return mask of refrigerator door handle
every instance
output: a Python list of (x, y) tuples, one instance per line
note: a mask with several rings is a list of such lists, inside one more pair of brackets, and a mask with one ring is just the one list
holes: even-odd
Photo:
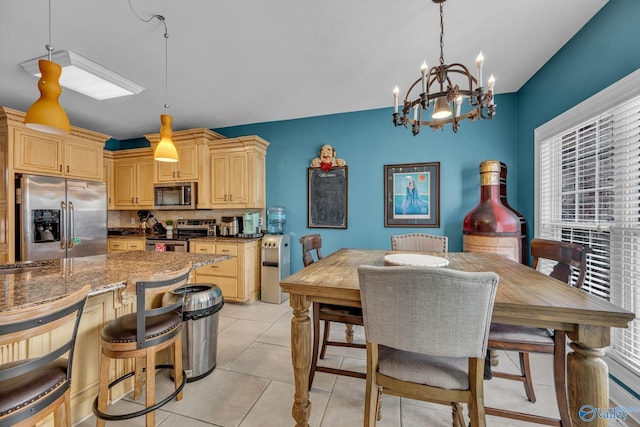
[(74, 247), (75, 227), (75, 214), (74, 209), (73, 202), (69, 201), (69, 222), (68, 245), (68, 249), (72, 249)]
[(60, 248), (65, 250), (66, 246), (66, 205), (64, 201), (61, 201), (61, 216), (62, 214), (61, 223), (61, 229)]

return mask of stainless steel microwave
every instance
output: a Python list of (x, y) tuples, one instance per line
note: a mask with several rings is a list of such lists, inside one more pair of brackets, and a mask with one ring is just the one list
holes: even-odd
[(196, 209), (197, 197), (197, 183), (193, 182), (182, 182), (184, 183), (164, 184), (154, 184), (154, 209), (159, 210), (177, 210)]

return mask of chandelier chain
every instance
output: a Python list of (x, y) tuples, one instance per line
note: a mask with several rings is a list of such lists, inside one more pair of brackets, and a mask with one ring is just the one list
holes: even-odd
[(443, 3), (440, 3), (440, 65), (444, 65), (444, 56), (443, 51), (444, 43), (443, 39), (444, 29), (444, 20), (443, 7)]

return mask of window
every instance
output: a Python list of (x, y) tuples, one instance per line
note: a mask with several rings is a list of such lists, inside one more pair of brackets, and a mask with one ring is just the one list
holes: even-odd
[[(624, 308), (640, 316), (640, 88), (640, 74), (639, 70), (536, 130), (536, 236), (589, 245), (594, 252), (588, 257), (588, 272), (583, 289)], [(612, 343), (609, 356), (635, 377), (634, 382), (640, 377), (640, 321), (636, 318), (627, 329), (612, 328)]]

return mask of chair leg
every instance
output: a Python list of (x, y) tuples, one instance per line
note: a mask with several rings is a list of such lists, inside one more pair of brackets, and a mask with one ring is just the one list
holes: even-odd
[[(173, 353), (174, 375), (174, 382), (175, 390), (179, 388), (182, 382), (183, 378), (182, 353), (182, 332), (180, 332), (177, 337), (173, 345), (174, 355)], [(176, 396), (176, 400), (178, 401), (182, 400), (183, 396), (183, 391), (181, 390)]]
[(134, 400), (138, 400), (142, 395), (143, 374), (144, 362), (144, 358), (140, 357), (133, 360), (134, 366), (134, 397), (133, 395)]
[(72, 422), (71, 403), (70, 405), (71, 397), (71, 389), (69, 388), (66, 393), (64, 405), (64, 421), (63, 425), (66, 427), (72, 427)]
[[(146, 386), (145, 390), (146, 394), (146, 402), (145, 400), (146, 407), (152, 407), (155, 403), (155, 355), (155, 348), (151, 347), (146, 350), (146, 377), (145, 375), (146, 382)], [(146, 427), (155, 427), (155, 411), (151, 411), (146, 414)]]
[(329, 338), (330, 328), (330, 322), (326, 320), (325, 319), (324, 326), (324, 332), (323, 337), (322, 348), (320, 354), (320, 359), (324, 359), (326, 354), (327, 342)]
[[(97, 406), (99, 411), (103, 413), (107, 413), (107, 409), (109, 390), (109, 381), (110, 359), (102, 353), (101, 355), (99, 373), (99, 381), (98, 404)], [(96, 418), (96, 427), (105, 427), (106, 421), (100, 418)]]
[(319, 326), (320, 322), (319, 317), (319, 304), (315, 302), (313, 304), (313, 348), (311, 362), (309, 377), (309, 384), (308, 388), (311, 390), (315, 374), (317, 363), (318, 358), (319, 342), (320, 338), (319, 337)]
[(353, 343), (354, 335), (354, 328), (352, 324), (345, 324), (345, 340), (348, 344), (352, 344)]
[(379, 386), (378, 387), (378, 391), (377, 412), (377, 421), (380, 421), (382, 418), (382, 401), (383, 387)]
[(566, 337), (564, 331), (554, 331), (554, 350), (553, 363), (554, 381), (557, 403), (562, 427), (572, 427), (572, 422), (570, 414), (568, 401), (566, 379)]
[(377, 422), (378, 410), (378, 403), (381, 399), (382, 388), (376, 384), (377, 359), (377, 347), (367, 342), (367, 370), (366, 381), (365, 398), (364, 427), (375, 427)]
[(529, 401), (534, 403), (536, 402), (536, 398), (533, 385), (529, 359), (529, 353), (525, 352), (520, 352), (519, 355), (521, 373), (523, 377), (523, 382), (525, 390), (526, 395)]

